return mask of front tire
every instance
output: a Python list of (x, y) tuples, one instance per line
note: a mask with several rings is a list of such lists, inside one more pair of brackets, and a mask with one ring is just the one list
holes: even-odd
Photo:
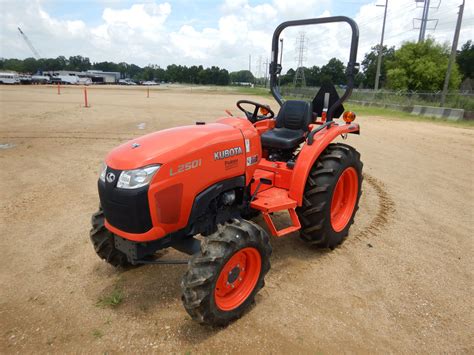
[(201, 251), (193, 256), (188, 265), (188, 270), (182, 280), (182, 298), (185, 309), (193, 319), (202, 324), (207, 324), (215, 326), (223, 326), (240, 317), (253, 302), (256, 294), (264, 285), (264, 278), (270, 268), (270, 257), (272, 250), (267, 233), (259, 226), (250, 221), (240, 220), (234, 220), (233, 222), (220, 225), (217, 232), (205, 238), (201, 244)]
[(122, 252), (115, 248), (114, 237), (113, 233), (104, 227), (105, 216), (101, 207), (97, 212), (92, 215), (91, 220), (92, 228), (90, 232), (90, 238), (95, 250), (99, 257), (115, 267), (125, 267), (132, 266), (132, 264), (128, 262), (127, 256)]
[(304, 241), (322, 248), (328, 248), (333, 249), (343, 242), (348, 233), (350, 227), (353, 223), (355, 214), (358, 209), (358, 203), (361, 195), (362, 173), (363, 164), (360, 160), (360, 154), (353, 148), (345, 144), (330, 144), (320, 156), (313, 166), (306, 182), (303, 199), (303, 205), (296, 210), (302, 226), (300, 236)]

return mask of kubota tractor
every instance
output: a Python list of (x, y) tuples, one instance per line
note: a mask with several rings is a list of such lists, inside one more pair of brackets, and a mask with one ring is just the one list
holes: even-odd
[[(342, 104), (352, 91), (358, 41), (358, 28), (354, 21), (345, 17), (323, 18), (284, 22), (276, 28), (272, 41), (272, 61), (270, 67), (270, 82), (272, 94), (281, 107), (276, 115), (269, 106), (246, 100), (237, 101), (237, 106), (246, 116), (242, 118), (232, 117), (219, 118), (215, 123), (198, 122), (194, 125), (163, 130), (135, 139), (116, 148), (106, 157), (98, 183), (100, 209), (92, 217), (91, 240), (98, 255), (114, 266), (119, 267), (150, 263), (180, 263), (152, 257), (159, 250), (170, 246), (191, 256), (187, 262), (188, 268), (182, 280), (182, 298), (185, 308), (192, 318), (201, 323), (223, 326), (241, 315), (253, 301), (256, 294), (264, 285), (264, 278), (270, 268), (271, 245), (267, 231), (250, 219), (261, 213), (271, 235), (279, 237), (298, 231), (301, 238), (312, 245), (333, 249), (346, 237), (355, 215), (361, 193), (362, 167), (359, 153), (349, 145), (331, 142), (339, 136), (347, 137), (348, 133), (359, 134), (359, 125), (353, 122), (355, 115), (344, 111)], [(348, 23), (352, 31), (351, 49), (347, 69), (347, 88), (340, 99), (334, 86), (323, 85), (312, 102), (292, 100), (284, 101), (277, 86), (277, 77), (282, 69), (278, 62), (279, 38), (283, 29), (293, 26), (332, 23)], [(278, 230), (272, 220), (273, 212), (288, 211), (291, 225)], [(335, 122), (343, 113), (343, 121)]]

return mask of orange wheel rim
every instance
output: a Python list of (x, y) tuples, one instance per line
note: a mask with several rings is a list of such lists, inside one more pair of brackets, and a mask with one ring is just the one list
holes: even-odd
[(333, 193), (331, 204), (331, 224), (334, 231), (339, 232), (343, 230), (347, 225), (351, 218), (354, 210), (358, 194), (358, 175), (356, 171), (352, 166), (343, 171), (338, 180)]
[(256, 286), (261, 270), (261, 256), (258, 250), (253, 247), (247, 247), (236, 252), (227, 262), (222, 269), (217, 280), (214, 293), (215, 303), (220, 310), (229, 311), (239, 307), (250, 295)]

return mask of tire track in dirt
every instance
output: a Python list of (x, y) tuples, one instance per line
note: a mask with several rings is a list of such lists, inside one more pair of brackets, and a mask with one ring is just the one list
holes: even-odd
[(369, 225), (355, 235), (354, 237), (358, 239), (369, 236), (376, 236), (378, 232), (382, 230), (386, 227), (395, 211), (395, 203), (386, 190), (384, 183), (380, 181), (376, 178), (368, 174), (364, 174), (364, 179), (375, 191), (378, 198), (378, 204), (379, 202), (378, 210), (375, 216), (372, 220)]

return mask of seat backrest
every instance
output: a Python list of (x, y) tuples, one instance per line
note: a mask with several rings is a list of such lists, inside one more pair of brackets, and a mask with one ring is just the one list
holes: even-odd
[(288, 100), (283, 103), (278, 114), (276, 118), (276, 128), (286, 128), (294, 130), (300, 130), (307, 131), (308, 127), (312, 120), (312, 113), (311, 104), (307, 102), (298, 100)]

